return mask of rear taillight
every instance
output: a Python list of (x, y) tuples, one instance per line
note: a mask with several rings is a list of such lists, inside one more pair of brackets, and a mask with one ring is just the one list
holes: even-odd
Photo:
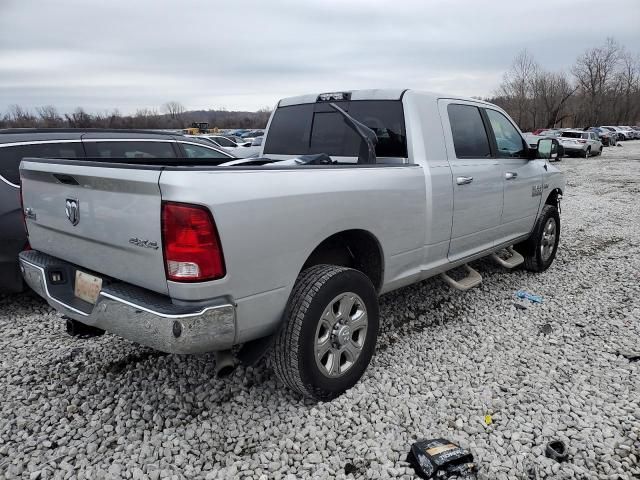
[(588, 141), (584, 139), (578, 139), (578, 142), (581, 143), (585, 143)]
[(169, 280), (184, 282), (189, 282), (213, 280), (224, 277), (226, 273), (223, 254), (217, 230), (211, 212), (205, 207), (181, 203), (163, 202), (162, 207), (162, 233), (166, 273)]

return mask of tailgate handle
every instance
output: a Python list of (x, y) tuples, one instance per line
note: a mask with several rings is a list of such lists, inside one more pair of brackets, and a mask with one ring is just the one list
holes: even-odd
[(59, 182), (68, 185), (79, 185), (78, 181), (73, 177), (69, 175), (63, 174), (52, 174)]

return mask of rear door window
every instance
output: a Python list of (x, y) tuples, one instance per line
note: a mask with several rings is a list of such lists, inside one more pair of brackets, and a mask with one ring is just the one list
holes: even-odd
[(479, 108), (471, 105), (453, 104), (449, 104), (447, 108), (456, 155), (457, 158), (480, 158), (491, 157), (491, 152), (489, 140)]
[(124, 141), (90, 141), (84, 140), (87, 157), (99, 158), (176, 158), (176, 154), (170, 141), (146, 141), (142, 140)]
[(17, 145), (5, 147), (0, 146), (0, 175), (6, 180), (15, 185), (19, 185), (20, 181), (19, 172), (19, 165), (22, 159), (27, 157), (64, 159), (84, 158), (84, 152), (82, 145), (79, 141), (77, 142), (45, 143)]
[[(264, 154), (302, 155), (306, 154), (323, 153), (333, 156), (357, 157), (359, 152), (360, 138), (354, 131), (345, 124), (343, 117), (326, 103), (315, 103), (282, 107), (278, 108), (273, 116), (265, 142)], [(375, 132), (377, 137), (376, 153), (377, 157), (387, 157), (408, 158), (403, 108), (401, 101), (389, 100), (359, 100), (357, 101), (337, 101), (336, 104)]]

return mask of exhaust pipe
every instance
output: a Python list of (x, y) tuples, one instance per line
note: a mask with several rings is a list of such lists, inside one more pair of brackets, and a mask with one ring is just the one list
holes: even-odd
[(234, 371), (235, 367), (235, 362), (230, 350), (223, 351), (215, 351), (215, 373), (218, 378), (223, 378), (229, 375)]

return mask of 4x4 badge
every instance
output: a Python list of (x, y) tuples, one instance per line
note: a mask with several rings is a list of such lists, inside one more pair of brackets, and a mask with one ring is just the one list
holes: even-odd
[(66, 203), (65, 208), (66, 216), (73, 226), (76, 226), (79, 222), (80, 211), (79, 208), (79, 201), (76, 199), (66, 199)]

